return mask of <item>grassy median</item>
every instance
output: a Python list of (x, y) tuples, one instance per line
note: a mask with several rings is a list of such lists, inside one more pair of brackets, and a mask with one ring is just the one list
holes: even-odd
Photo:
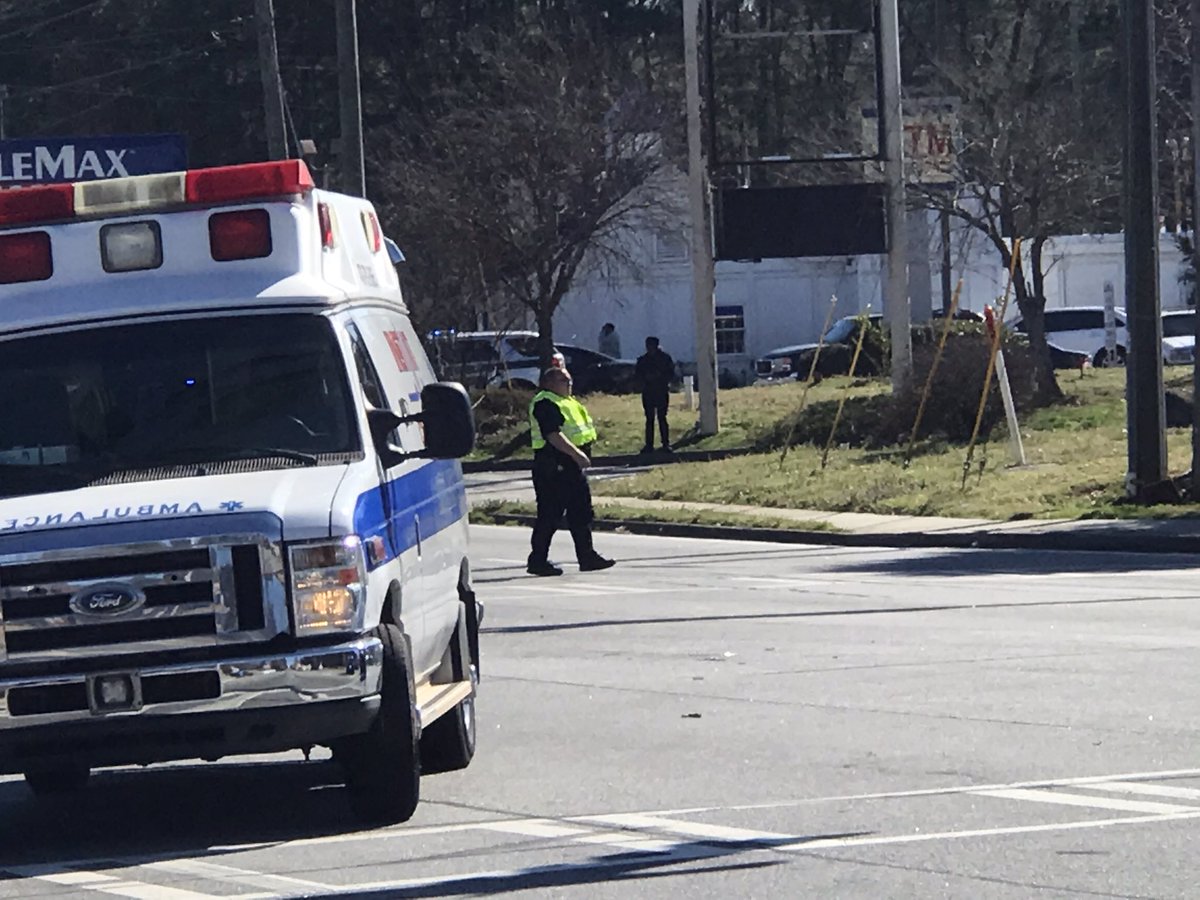
[[(1121, 369), (1059, 373), (1066, 400), (1028, 413), (1018, 410), (1028, 465), (1011, 466), (1006, 427), (1000, 422), (976, 447), (964, 482), (965, 443), (941, 438), (920, 439), (910, 462), (905, 463), (906, 440), (887, 443), (854, 440), (855, 417), (877, 416), (876, 400), (886, 400), (887, 382), (831, 378), (811, 388), (797, 434), (806, 442), (791, 446), (783, 459), (782, 444), (801, 399), (804, 385), (793, 383), (721, 392), (722, 433), (683, 446), (702, 450), (754, 446), (759, 452), (720, 461), (667, 465), (633, 477), (595, 483), (593, 492), (602, 496), (838, 511), (950, 516), (987, 519), (1060, 518), (1196, 514), (1195, 505), (1134, 506), (1123, 501), (1123, 480), (1126, 469), (1124, 373)], [(603, 454), (635, 452), (642, 442), (639, 397), (594, 397), (587, 401), (600, 426)], [(1178, 475), (1190, 468), (1190, 429), (1170, 429), (1168, 439), (1170, 473)], [(671, 421), (682, 437), (694, 423), (696, 412), (681, 409), (681, 395), (672, 395)], [(823, 449), (836, 406), (843, 396), (850, 397), (835, 441), (822, 467)], [(1167, 371), (1167, 387), (1188, 388), (1191, 372), (1182, 368)]]

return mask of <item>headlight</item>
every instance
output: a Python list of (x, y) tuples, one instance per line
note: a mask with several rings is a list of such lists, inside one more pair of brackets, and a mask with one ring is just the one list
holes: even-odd
[(366, 581), (366, 571), (361, 540), (354, 535), (332, 541), (289, 545), (292, 603), (297, 637), (330, 631), (353, 631), (361, 629)]

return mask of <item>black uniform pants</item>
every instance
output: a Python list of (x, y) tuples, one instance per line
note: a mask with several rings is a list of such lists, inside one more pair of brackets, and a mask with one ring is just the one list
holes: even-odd
[(593, 511), (590, 490), (584, 471), (571, 462), (558, 463), (554, 460), (534, 459), (533, 478), (537, 507), (537, 518), (533, 528), (529, 564), (539, 564), (548, 561), (550, 545), (564, 514), (574, 543), (577, 560), (583, 561), (594, 555), (591, 530)]
[(645, 447), (653, 448), (654, 423), (657, 418), (661, 443), (664, 448), (669, 446), (669, 433), (667, 417), (669, 402), (669, 391), (642, 392), (642, 401), (645, 418)]

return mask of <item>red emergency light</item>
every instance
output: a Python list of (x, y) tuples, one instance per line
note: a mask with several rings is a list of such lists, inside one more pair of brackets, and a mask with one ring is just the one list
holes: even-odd
[(264, 163), (256, 163), (189, 171), (186, 174), (185, 196), (188, 203), (213, 203), (307, 193), (316, 186), (303, 160), (284, 160)]
[(263, 208), (214, 213), (209, 219), (210, 252), (214, 261), (227, 261), (268, 257), (272, 250), (272, 243), (269, 213)]
[(44, 186), (21, 188), (0, 191), (0, 226), (38, 223), (72, 218), (74, 214), (74, 184), (55, 184)]
[(0, 284), (9, 284), (47, 280), (53, 275), (50, 235), (45, 230), (10, 234), (0, 234)]

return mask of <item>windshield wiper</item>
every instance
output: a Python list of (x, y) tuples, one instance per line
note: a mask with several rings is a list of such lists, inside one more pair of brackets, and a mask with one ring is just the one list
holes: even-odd
[[(139, 466), (149, 466), (178, 463), (203, 463), (264, 458), (281, 458), (313, 466), (319, 464), (319, 457), (315, 454), (283, 448), (263, 447), (245, 447), (200, 446), (196, 447), (173, 448), (155, 453), (151, 456), (131, 462)], [(164, 463), (169, 457), (174, 463)]]
[(0, 463), (0, 496), (17, 496), (23, 493), (38, 493), (48, 490), (72, 490), (88, 486), (105, 473), (100, 470), (81, 469), (67, 464), (58, 464), (50, 465), (19, 463)]

